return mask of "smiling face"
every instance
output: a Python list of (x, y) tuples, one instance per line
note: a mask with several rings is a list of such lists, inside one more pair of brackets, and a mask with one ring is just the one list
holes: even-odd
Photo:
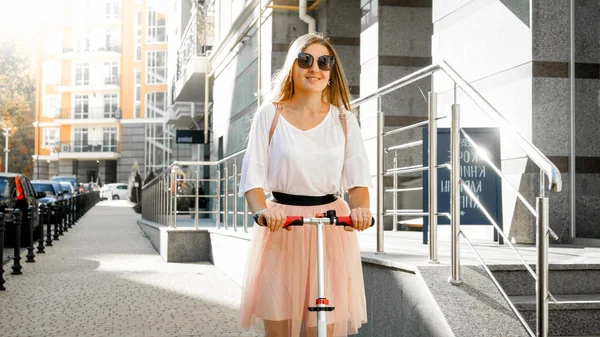
[(314, 57), (313, 64), (308, 68), (302, 68), (298, 66), (297, 59), (294, 63), (292, 74), (294, 85), (294, 89), (296, 93), (300, 92), (309, 93), (321, 93), (327, 86), (330, 76), (331, 70), (327, 71), (324, 71), (319, 68), (317, 60), (320, 56), (327, 55), (331, 55), (328, 48), (317, 42), (306, 47), (303, 52), (311, 55)]

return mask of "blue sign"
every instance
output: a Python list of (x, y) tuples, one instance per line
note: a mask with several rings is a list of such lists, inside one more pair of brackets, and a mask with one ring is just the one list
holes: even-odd
[[(502, 228), (502, 191), (501, 179), (487, 163), (483, 160), (468, 140), (461, 133), (460, 146), (460, 177), (468, 186), (498, 225)], [(487, 154), (493, 164), (500, 169), (500, 149), (498, 128), (466, 128), (463, 129), (480, 148), (487, 150)], [(475, 202), (461, 189), (460, 196), (460, 225), (492, 225)], [(449, 168), (437, 168), (438, 213), (450, 213), (450, 194), (451, 188)], [(437, 144), (438, 150), (437, 157), (438, 165), (450, 162), (450, 128), (439, 128)], [(423, 211), (428, 213), (429, 182), (428, 171), (424, 171), (423, 178)], [(428, 128), (423, 128), (423, 165), (428, 167)], [(426, 245), (428, 238), (428, 228), (429, 220), (426, 215), (423, 219), (423, 241)], [(438, 216), (438, 225), (450, 224), (450, 220), (444, 216)], [(498, 239), (495, 231), (494, 240)], [(500, 237), (500, 244), (504, 243)]]

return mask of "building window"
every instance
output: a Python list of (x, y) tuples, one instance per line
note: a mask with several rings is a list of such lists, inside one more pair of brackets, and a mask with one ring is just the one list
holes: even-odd
[(51, 117), (51, 118), (55, 117), (59, 114), (60, 104), (60, 96), (58, 95), (46, 95), (45, 97), (44, 95), (43, 106), (43, 110), (42, 115), (46, 117)]
[(89, 118), (89, 97), (86, 95), (76, 95), (74, 99), (73, 118), (76, 119), (85, 119)]
[(89, 64), (87, 63), (77, 63), (75, 66), (75, 85), (78, 86), (84, 86), (89, 85)]
[(134, 72), (134, 118), (140, 118), (140, 110), (141, 90), (141, 70), (139, 69), (135, 69)]
[(110, 51), (116, 51), (116, 52), (120, 51), (120, 36), (118, 31), (114, 30), (106, 30), (105, 33), (105, 42), (104, 46), (105, 50)]
[(88, 133), (88, 128), (74, 128), (74, 147), (73, 152), (87, 152), (89, 151), (88, 142), (89, 144)]
[(119, 65), (118, 61), (112, 61), (110, 62), (106, 62), (104, 63), (105, 73), (105, 77), (104, 84), (107, 85), (118, 85), (119, 83)]
[(75, 52), (87, 52), (91, 51), (91, 33), (89, 30), (85, 30), (74, 34), (75, 46)]
[(116, 118), (116, 114), (118, 109), (118, 95), (116, 94), (105, 94), (103, 98), (104, 98), (104, 118)]
[(60, 84), (61, 80), (61, 63), (58, 61), (45, 61), (43, 65), (43, 74), (44, 84)]
[(115, 127), (112, 127), (108, 128), (103, 128), (103, 147), (102, 151), (105, 152), (117, 152), (117, 128)]
[(107, 0), (105, 3), (105, 15), (106, 19), (119, 19), (120, 17), (120, 1), (118, 0)]
[(147, 3), (148, 3), (147, 42), (150, 43), (167, 43), (166, 30), (166, 24), (167, 2), (166, 0), (148, 0)]
[(148, 51), (146, 57), (146, 84), (166, 84), (166, 51)]
[(62, 51), (62, 32), (49, 32), (45, 34), (44, 41), (44, 52), (50, 54), (54, 54), (61, 53)]
[(143, 12), (139, 11), (135, 13), (135, 34), (134, 38), (135, 48), (135, 61), (141, 61), (142, 55), (142, 25), (141, 21), (142, 17), (142, 13)]
[(146, 109), (145, 118), (161, 118), (164, 116), (167, 106), (167, 92), (152, 92), (146, 94), (146, 99), (145, 103)]
[(58, 128), (43, 128), (42, 131), (43, 144), (42, 146), (46, 148), (54, 148), (55, 146), (59, 146), (60, 133), (60, 129)]

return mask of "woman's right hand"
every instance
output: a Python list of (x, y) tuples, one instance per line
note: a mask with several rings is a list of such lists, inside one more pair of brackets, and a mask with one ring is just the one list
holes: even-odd
[[(264, 225), (264, 219), (266, 220), (267, 226), (270, 232), (275, 232), (281, 229), (286, 222), (287, 216), (284, 211), (280, 208), (266, 208), (261, 215), (258, 220), (259, 224)], [(291, 230), (290, 226), (285, 228), (289, 231)]]

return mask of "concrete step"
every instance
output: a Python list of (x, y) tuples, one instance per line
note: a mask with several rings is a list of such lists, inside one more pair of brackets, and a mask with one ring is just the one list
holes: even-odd
[[(549, 290), (554, 296), (563, 294), (574, 295), (600, 294), (600, 264), (558, 264), (549, 266)], [(509, 296), (535, 296), (535, 280), (527, 271), (523, 265), (491, 265), (490, 269), (501, 285)], [(532, 264), (531, 268), (535, 271), (536, 267)]]
[[(554, 304), (550, 301), (549, 308), (549, 336), (600, 336), (600, 293), (594, 294), (555, 295), (558, 302), (572, 302), (576, 301), (582, 303), (564, 303)], [(533, 331), (536, 331), (536, 307), (535, 296), (510, 296), (511, 300), (524, 317)]]

